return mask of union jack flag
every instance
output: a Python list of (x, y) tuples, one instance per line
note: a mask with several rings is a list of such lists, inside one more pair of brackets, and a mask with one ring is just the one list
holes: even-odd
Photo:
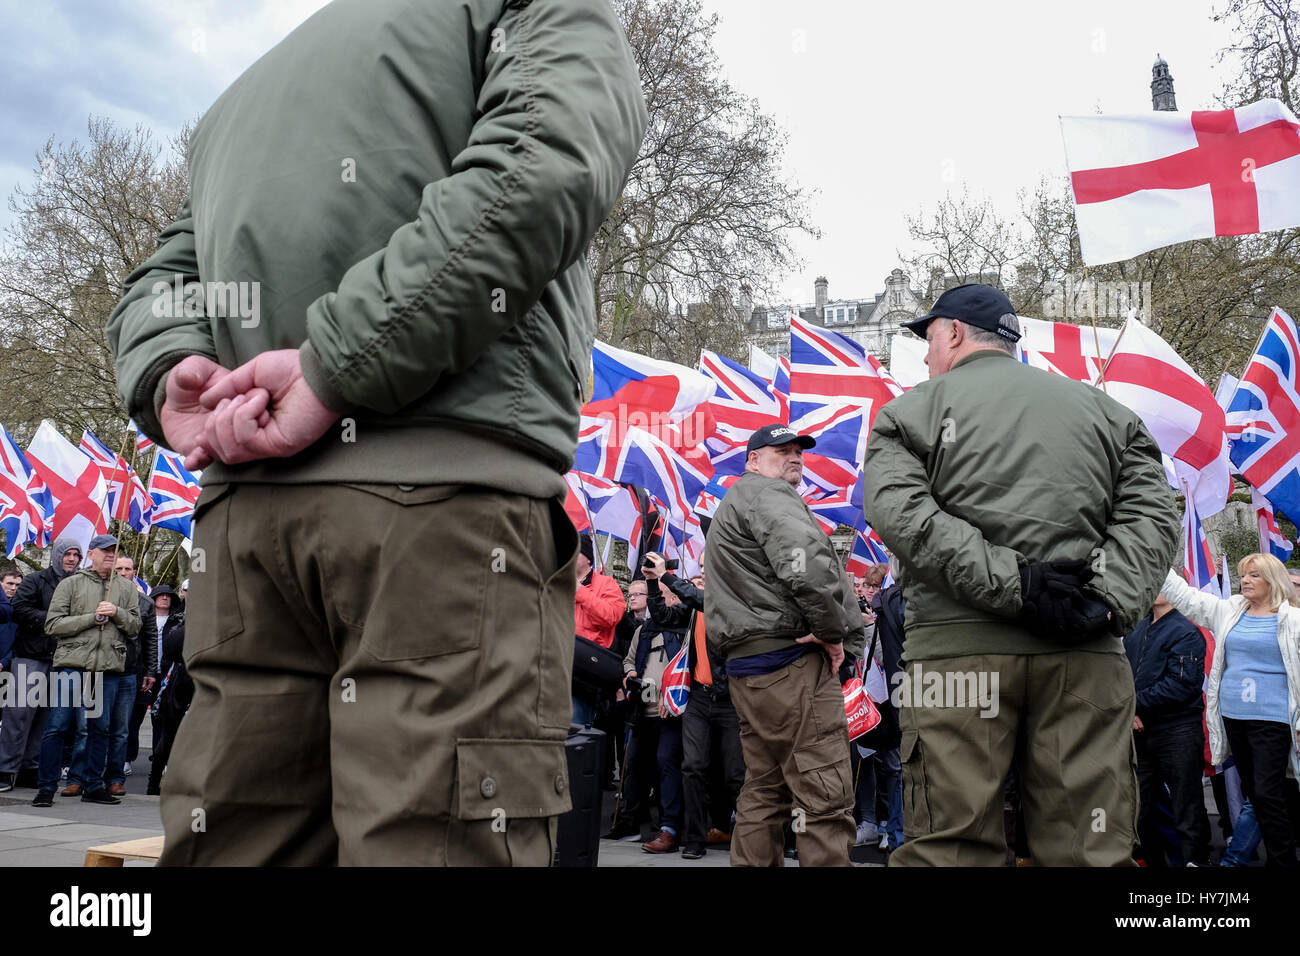
[(628, 428), (620, 443), (614, 441), (611, 434), (618, 424), (610, 419), (583, 416), (580, 421), (579, 442), (575, 457), (575, 469), (587, 474), (626, 484), (638, 486), (666, 504), (668, 526), (674, 540), (679, 546), (699, 520), (693, 514), (694, 505), (710, 477), (649, 432), (638, 428)]
[(684, 639), (681, 648), (668, 665), (663, 674), (661, 702), (671, 716), (682, 716), (686, 710), (690, 689), (690, 676), (688, 666), (689, 639)]
[(152, 522), (153, 526), (177, 531), (187, 538), (191, 537), (191, 527), (194, 508), (201, 491), (198, 479), (201, 473), (191, 473), (184, 468), (181, 456), (159, 447), (150, 476), (148, 492), (154, 503)]
[(1272, 505), (1258, 490), (1251, 488), (1251, 495), (1260, 535), (1260, 552), (1269, 553), (1285, 563), (1290, 557), (1294, 549), (1294, 543), (1288, 540), (1278, 527)]
[(790, 426), (799, 433), (817, 438), (819, 455), (855, 464), (862, 462), (870, 427), (880, 406), (902, 393), (903, 389), (864, 346), (838, 333), (811, 325), (796, 319), (791, 322), (790, 391)]
[(1260, 342), (1246, 369), (1228, 406), (1225, 429), (1230, 441), (1230, 459), (1241, 475), (1276, 507), (1289, 515), (1300, 515), (1300, 397), (1297, 393), (1297, 364), (1300, 360), (1300, 337), (1291, 318), (1280, 309), (1274, 309)]
[(27, 459), (4, 427), (0, 424), (0, 527), (5, 533), (7, 559), (12, 559), (29, 543), (43, 548), (49, 544), (48, 522), (53, 512), (53, 502), (48, 490)]
[(842, 525), (859, 530), (866, 529), (866, 525), (861, 504), (860, 490), (856, 493), (859, 495), (856, 505), (853, 500), (855, 488), (847, 488), (833, 495), (812, 500), (804, 499), (814, 518), (827, 534), (833, 534), (836, 529)]
[(113, 452), (87, 429), (83, 433), (79, 449), (95, 462), (104, 478), (108, 491), (107, 512), (110, 517), (125, 522), (135, 531), (142, 532), (148, 529), (154, 504), (140, 478), (125, 458)]
[[(859, 529), (855, 535), (852, 549), (846, 561), (846, 570), (855, 577), (863, 577), (871, 566), (888, 562), (889, 556), (883, 542), (869, 525), (865, 530)], [(892, 575), (887, 574), (881, 588), (890, 586), (893, 582)]]
[(1208, 541), (1190, 495), (1186, 495), (1183, 528), (1185, 540), (1185, 562), (1184, 575), (1192, 588), (1218, 594), (1219, 588), (1215, 573), (1215, 566)]
[(704, 375), (716, 383), (716, 391), (708, 403), (717, 429), (705, 442), (715, 474), (736, 476), (744, 472), (746, 455), (745, 446), (751, 434), (762, 426), (776, 422), (785, 423), (789, 405), (776, 392), (773, 385), (756, 373), (714, 352), (706, 350), (701, 353), (700, 368)]
[(106, 512), (111, 517), (116, 517), (125, 494), (132, 470), (124, 458), (110, 449), (86, 428), (80, 440), (80, 450), (96, 464), (102, 474), (108, 492)]
[(135, 445), (137, 454), (147, 451), (150, 448), (155, 446), (155, 442), (145, 436), (133, 419), (129, 419), (128, 428), (136, 433), (136, 438)]

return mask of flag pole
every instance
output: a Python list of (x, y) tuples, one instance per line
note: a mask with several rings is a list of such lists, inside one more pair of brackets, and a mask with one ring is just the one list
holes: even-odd
[(589, 522), (593, 548), (593, 556), (596, 560), (598, 569), (598, 573), (604, 574), (603, 561), (596, 546), (596, 539), (597, 529), (595, 528), (594, 519), (589, 507), (588, 497), (580, 479), (579, 480), (579, 485), (582, 489), (581, 496), (581, 502)]
[[(1083, 268), (1084, 284), (1089, 294), (1089, 308), (1091, 324), (1094, 334), (1095, 349), (1098, 357), (1100, 357), (1099, 331), (1096, 321), (1096, 304), (1090, 285), (1088, 266), (1084, 263)], [(1108, 392), (1105, 385), (1104, 366), (1099, 376), (1098, 381), (1104, 392)]]

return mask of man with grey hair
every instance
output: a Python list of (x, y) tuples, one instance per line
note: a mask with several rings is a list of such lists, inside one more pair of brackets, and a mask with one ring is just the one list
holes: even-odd
[[(891, 865), (1004, 865), (1006, 845), (1001, 808), (1003, 782), (1014, 763), (1022, 779), (1028, 838), (1036, 860), (1043, 865), (1131, 865), (1138, 789), (1130, 739), (1136, 697), (1121, 638), (1151, 606), (1177, 544), (1179, 521), (1156, 444), (1136, 415), (1096, 388), (1026, 366), (1012, 357), (1021, 329), (1009, 299), (994, 287), (974, 283), (947, 290), (929, 313), (905, 325), (926, 339), (930, 378), (882, 407), (874, 422), (864, 465), (865, 517), (902, 564), (906, 615), (899, 703), (906, 843), (891, 857)], [(983, 705), (966, 691), (977, 677), (993, 688), (996, 706)]]

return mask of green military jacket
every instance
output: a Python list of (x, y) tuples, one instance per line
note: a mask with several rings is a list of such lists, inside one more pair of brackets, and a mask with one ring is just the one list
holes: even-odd
[[(130, 581), (112, 572), (106, 579), (87, 567), (67, 577), (55, 588), (45, 620), (45, 633), (59, 639), (54, 651), (52, 666), (119, 674), (124, 671), (127, 649), (127, 637), (137, 635), (142, 626), (138, 591)], [(106, 623), (95, 623), (95, 610), (100, 601), (110, 601), (118, 608)]]
[(874, 421), (864, 462), (865, 518), (900, 561), (906, 609), (904, 657), (909, 660), (980, 654), (1027, 654), (1057, 651), (1062, 647), (1030, 633), (1014, 621), (1022, 605), (1019, 569), (1025, 564), (1057, 559), (1086, 559), (1098, 572), (1086, 589), (1112, 609), (1112, 633), (1078, 645), (1075, 649), (1123, 653), (1122, 638), (1151, 607), (1177, 548), (1180, 520), (1156, 444), (1137, 415), (1098, 389), (1026, 366), (1003, 351), (988, 348), (962, 359), (946, 374), (920, 384), (881, 407)]
[(564, 493), (563, 478), (576, 450), (579, 412), (589, 385), (597, 316), (586, 247), (618, 199), (649, 121), (632, 52), (608, 0), (333, 0), (247, 69), (200, 119), (189, 145), (190, 196), (153, 256), (133, 273), (107, 327), (122, 398), (146, 435), (163, 440), (158, 417), (168, 370), (187, 355), (204, 355), (231, 369), (268, 350), (299, 348), (304, 377), (321, 401), (351, 420), (290, 460), (208, 468), (204, 485), (234, 481), (472, 483), (540, 496)]
[(705, 615), (706, 639), (728, 660), (789, 648), (799, 638), (810, 633), (829, 644), (843, 643), (846, 653), (862, 656), (864, 645), (864, 624), (855, 596), (826, 533), (818, 525), (798, 491), (786, 481), (746, 472), (728, 490), (713, 518), (705, 551), (705, 569), (708, 585)]

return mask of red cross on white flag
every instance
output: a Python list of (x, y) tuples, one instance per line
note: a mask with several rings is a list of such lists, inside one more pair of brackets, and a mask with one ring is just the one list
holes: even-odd
[(1060, 117), (1072, 182), (1083, 258), (1088, 265), (1119, 261), (1170, 244), (1206, 237), (1254, 234), (1300, 225), (1300, 122), (1279, 100), (1269, 99), (1231, 110)]

